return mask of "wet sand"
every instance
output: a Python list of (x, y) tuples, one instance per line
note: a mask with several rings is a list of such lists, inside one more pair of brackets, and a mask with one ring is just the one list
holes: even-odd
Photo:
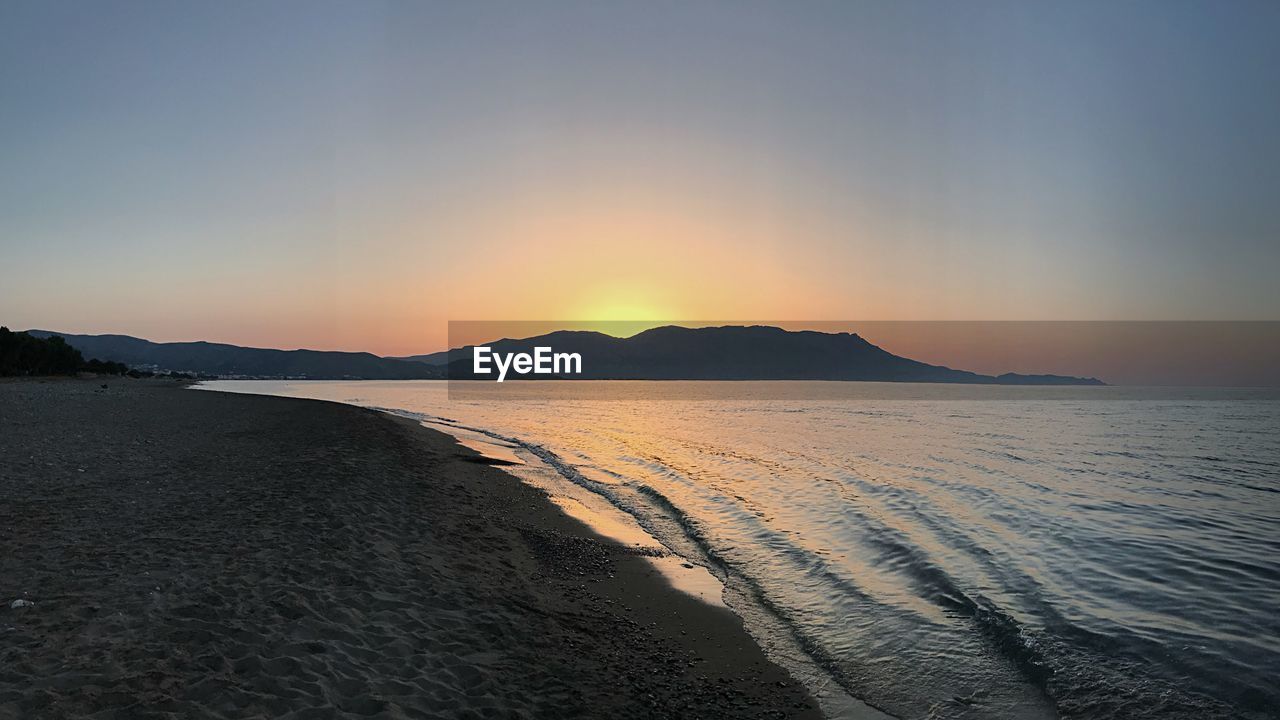
[(160, 381), (104, 380), (0, 381), (0, 532), (0, 717), (393, 717), (397, 718), (578, 717), (819, 718), (813, 699), (784, 671), (769, 662), (732, 613), (677, 592), (635, 551), (593, 534), (532, 489), (437, 431), (372, 411), (320, 401), (188, 391)]

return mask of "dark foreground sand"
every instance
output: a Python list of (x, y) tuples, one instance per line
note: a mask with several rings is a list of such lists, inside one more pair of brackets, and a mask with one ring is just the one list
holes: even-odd
[[(0, 382), (0, 601), (0, 717), (441, 717), (637, 717), (817, 717), (812, 700), (784, 671), (767, 662), (733, 615), (685, 596), (655, 580), (647, 562), (560, 514), (544, 497), (435, 431), (370, 411), (324, 402), (191, 391), (145, 381)], [(35, 605), (10, 608), (20, 598)]]

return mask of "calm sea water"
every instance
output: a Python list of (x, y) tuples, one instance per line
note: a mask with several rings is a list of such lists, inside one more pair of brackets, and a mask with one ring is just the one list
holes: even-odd
[(726, 599), (773, 654), (807, 680), (837, 714), (834, 688), (899, 718), (1269, 718), (1280, 717), (1280, 395), (1266, 391), (1005, 388), (845, 383), (541, 383), (523, 399), (449, 398), (444, 382), (238, 382), (207, 383), (213, 389), (312, 397), (405, 411), (449, 428), (485, 431), (631, 515), (658, 540), (722, 578)]

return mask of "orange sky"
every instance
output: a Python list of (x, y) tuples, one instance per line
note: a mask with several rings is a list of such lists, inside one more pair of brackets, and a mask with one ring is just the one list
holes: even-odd
[(996, 13), (943, 2), (925, 12), (910, 3), (557, 3), (510, 7), (499, 20), (483, 3), (340, 3), (320, 8), (288, 3), (84, 6), (20, 4), (5, 12), (0, 115), (0, 323), (16, 328), (404, 355), (444, 349), (449, 320), (781, 318), (828, 320), (1272, 320), (1280, 310), (1277, 186), (1280, 95), (1274, 92), (1274, 26), (1263, 7), (1185, 7), (1154, 25), (1144, 4), (1012, 4)]

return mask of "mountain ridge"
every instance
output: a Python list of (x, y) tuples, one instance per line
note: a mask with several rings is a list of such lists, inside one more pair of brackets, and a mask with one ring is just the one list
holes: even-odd
[[(1012, 373), (992, 376), (930, 364), (895, 355), (853, 333), (828, 333), (808, 330), (792, 331), (765, 325), (694, 328), (667, 325), (621, 338), (593, 331), (563, 330), (527, 338), (505, 338), (485, 344), (496, 352), (531, 352), (535, 346), (550, 346), (557, 352), (579, 352), (583, 358), (583, 373), (566, 379), (682, 380), (818, 380), (1028, 385), (1106, 385), (1096, 378)], [(472, 374), (470, 346), (417, 356), (384, 357), (365, 352), (269, 349), (202, 341), (159, 343), (123, 334), (84, 335), (30, 329), (33, 337), (61, 336), (87, 358), (122, 362), (129, 366), (225, 377), (309, 379), (493, 379)]]
[[(624, 339), (592, 331), (557, 331), (530, 338), (505, 338), (486, 343), (495, 353), (530, 352), (537, 346), (550, 346), (557, 352), (581, 352), (584, 371), (571, 379), (692, 380), (813, 380), (956, 383), (1014, 385), (1106, 385), (1098, 378), (1040, 374), (1005, 373), (996, 377), (917, 361), (892, 354), (854, 333), (826, 333), (812, 330), (792, 331), (764, 325), (688, 328), (672, 325), (649, 329)], [(470, 366), (472, 345), (450, 350), (445, 366), (449, 379), (491, 379), (491, 375), (474, 375)], [(440, 353), (421, 356), (439, 364)]]
[(166, 370), (224, 377), (321, 379), (438, 379), (444, 377), (441, 371), (422, 364), (382, 357), (366, 352), (323, 351), (302, 349), (288, 350), (249, 347), (203, 341), (160, 343), (120, 334), (86, 335), (37, 330), (26, 331), (36, 337), (59, 335), (88, 358), (121, 362), (134, 367), (152, 367)]

